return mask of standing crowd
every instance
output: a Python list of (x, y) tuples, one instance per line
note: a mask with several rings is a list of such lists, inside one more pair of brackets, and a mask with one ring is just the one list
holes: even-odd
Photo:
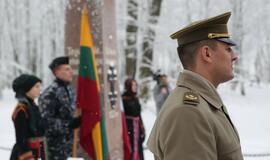
[[(12, 116), (15, 128), (16, 142), (13, 148), (10, 160), (35, 160), (39, 158), (43, 160), (65, 160), (72, 155), (73, 129), (78, 128), (80, 125), (81, 116), (74, 117), (75, 107), (75, 93), (73, 88), (71, 85), (73, 73), (69, 61), (69, 57), (58, 57), (52, 61), (49, 67), (56, 79), (40, 94), (41, 88), (41, 81), (37, 76), (26, 74), (22, 74), (14, 80), (12, 86), (18, 101)], [(38, 105), (34, 100), (38, 97)]]
[[(149, 150), (153, 153), (155, 160), (243, 160), (239, 136), (236, 128), (233, 123), (223, 102), (216, 89), (220, 84), (233, 79), (233, 64), (238, 58), (232, 47), (237, 44), (230, 39), (230, 35), (227, 28), (227, 23), (232, 13), (228, 12), (223, 14), (193, 23), (171, 35), (171, 39), (176, 39), (178, 43), (177, 52), (184, 69), (179, 76), (176, 87), (172, 90), (169, 85), (167, 75), (160, 73), (154, 75), (154, 80), (156, 80), (156, 84), (153, 90), (153, 95), (156, 105), (157, 118), (151, 132), (147, 143)], [(12, 119), (15, 127), (16, 141), (10, 159), (13, 160), (36, 160), (40, 158), (43, 160), (66, 160), (72, 154), (73, 129), (80, 127), (81, 120), (81, 116), (74, 117), (75, 107), (75, 92), (71, 85), (72, 79), (72, 69), (69, 63), (68, 57), (58, 57), (52, 61), (49, 67), (56, 79), (40, 94), (42, 81), (37, 76), (26, 74), (22, 74), (13, 81), (12, 87), (18, 102), (12, 115)], [(143, 143), (145, 139), (145, 129), (141, 114), (142, 106), (138, 97), (138, 84), (135, 79), (127, 78), (124, 84), (124, 91), (122, 95), (122, 99), (130, 145), (130, 160), (144, 160), (143, 148)], [(38, 105), (34, 100), (38, 97)]]
[[(68, 57), (57, 57), (51, 63), (49, 67), (55, 77), (54, 81), (46, 88), (41, 93), (41, 86), (42, 80), (33, 75), (27, 74), (23, 74), (14, 79), (12, 86), (15, 93), (15, 96), (18, 102), (13, 112), (12, 117), (15, 129), (16, 142), (11, 152), (10, 160), (35, 160), (39, 159), (46, 160), (65, 160), (71, 156), (73, 140), (73, 130), (81, 126), (81, 116), (74, 117), (75, 111), (75, 102), (76, 98), (74, 89), (71, 84), (73, 75), (73, 72)], [(126, 122), (131, 149), (130, 156), (132, 160), (143, 160), (143, 144), (145, 137), (145, 130), (141, 115), (141, 106), (137, 94), (137, 82), (133, 79), (127, 79), (125, 82), (125, 90), (122, 96), (123, 103), (125, 111)]]

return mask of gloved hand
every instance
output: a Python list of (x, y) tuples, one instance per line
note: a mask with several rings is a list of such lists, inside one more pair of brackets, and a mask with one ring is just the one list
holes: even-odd
[(79, 127), (80, 127), (81, 121), (81, 116), (77, 117), (76, 117), (71, 120), (69, 124), (69, 128), (71, 129), (75, 129)]

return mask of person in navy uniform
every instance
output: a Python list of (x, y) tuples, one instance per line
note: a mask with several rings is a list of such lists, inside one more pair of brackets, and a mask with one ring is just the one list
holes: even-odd
[(71, 66), (69, 64), (69, 57), (58, 57), (53, 60), (49, 66), (51, 70), (55, 77), (55, 79), (52, 84), (47, 87), (42, 93), (39, 99), (39, 110), (40, 108), (42, 118), (47, 122), (47, 127), (45, 133), (48, 145), (49, 160), (65, 160), (70, 157), (72, 152), (73, 134), (73, 129), (80, 127), (80, 121), (81, 117), (74, 117), (75, 105), (75, 95), (73, 87), (71, 85), (73, 73)]
[(41, 81), (37, 76), (27, 74), (23, 74), (13, 80), (12, 87), (15, 93), (15, 96), (18, 102), (14, 110), (12, 115), (12, 119), (14, 123), (16, 136), (16, 142), (12, 150), (10, 160), (37, 160), (38, 158), (45, 159), (44, 146), (44, 136), (43, 138), (44, 130), (44, 124), (40, 116), (40, 113), (36, 104), (33, 99), (37, 98), (40, 94), (41, 88)]

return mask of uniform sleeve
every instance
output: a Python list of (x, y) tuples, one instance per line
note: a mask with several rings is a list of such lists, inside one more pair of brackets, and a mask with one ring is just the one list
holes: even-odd
[(19, 159), (25, 160), (29, 158), (33, 157), (33, 156), (32, 152), (28, 146), (27, 141), (28, 138), (30, 133), (29, 132), (29, 123), (27, 123), (26, 116), (24, 112), (23, 111), (19, 111), (16, 116), (14, 121), (16, 136), (16, 142), (19, 147), (21, 151), (19, 154)]
[(177, 108), (170, 113), (167, 118), (162, 125), (160, 131), (160, 142), (163, 152), (164, 160), (217, 160), (215, 136), (209, 122), (199, 110), (196, 106), (187, 106), (185, 107), (181, 107)]
[(42, 119), (45, 121), (46, 125), (46, 132), (50, 134), (50, 135), (59, 136), (63, 134), (68, 132), (69, 128), (68, 128), (70, 120), (71, 119), (61, 116), (63, 115), (65, 111), (61, 111), (61, 104), (55, 95), (56, 94), (49, 93), (49, 94), (41, 96), (39, 99), (39, 107)]

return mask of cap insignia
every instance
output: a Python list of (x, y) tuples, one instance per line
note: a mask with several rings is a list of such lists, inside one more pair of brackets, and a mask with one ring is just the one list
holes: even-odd
[(225, 33), (208, 33), (208, 37), (209, 39), (218, 38), (229, 38), (230, 37), (229, 34)]

